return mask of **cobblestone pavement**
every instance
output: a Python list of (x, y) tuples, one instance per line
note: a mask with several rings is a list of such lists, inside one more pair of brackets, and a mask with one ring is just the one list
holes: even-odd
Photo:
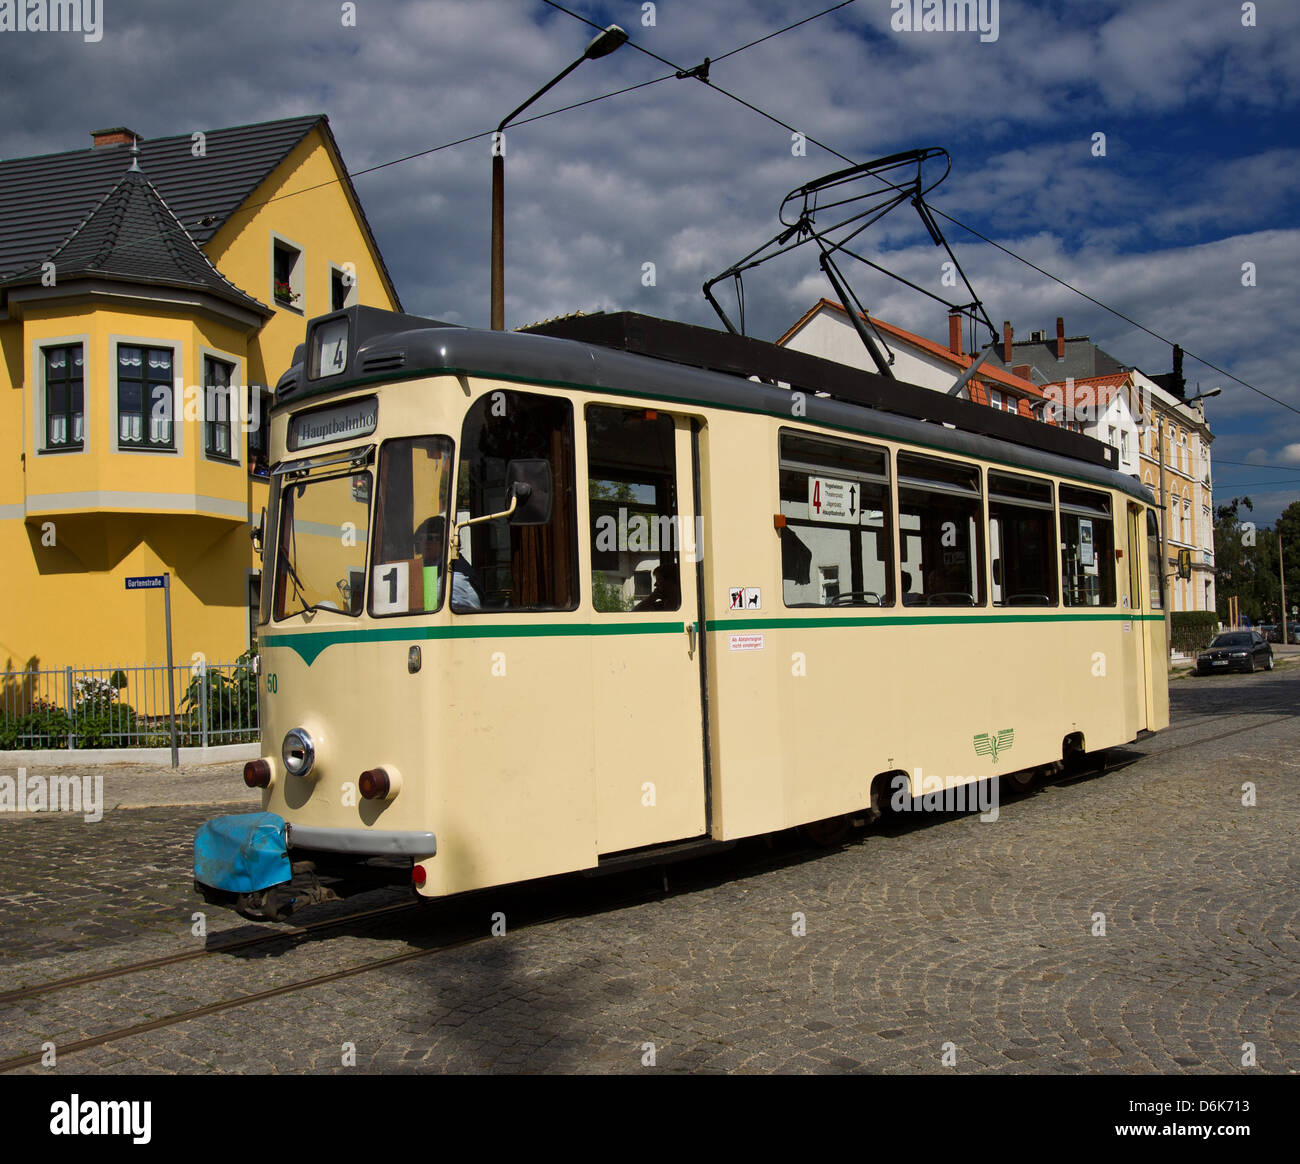
[[(806, 851), (787, 838), (747, 843), (728, 855), (671, 869), (667, 894), (656, 871), (590, 881), (575, 877), (421, 907), (311, 937), (281, 940), (0, 1006), (0, 1060), (217, 1001), (469, 937), (479, 941), (61, 1057), (43, 1072), (555, 1071), (668, 1072), (842, 1072), (1075, 1073), (1293, 1073), (1300, 1069), (1300, 852), (1300, 669), (1176, 680), (1171, 686), (1175, 726), (1139, 746), (1110, 753), (1107, 769), (1056, 782), (1032, 796), (1004, 799), (996, 823), (961, 815), (912, 817), (867, 831), (837, 852)], [(0, 991), (197, 947), (194, 914), (203, 913), (209, 942), (260, 932), (258, 927), (192, 896), (189, 866), (193, 830), (212, 808), (167, 806), (109, 811), (94, 825), (73, 814), (0, 815)], [(386, 889), (298, 916), (301, 923), (407, 897)], [(508, 934), (489, 937), (493, 913), (505, 913)]]

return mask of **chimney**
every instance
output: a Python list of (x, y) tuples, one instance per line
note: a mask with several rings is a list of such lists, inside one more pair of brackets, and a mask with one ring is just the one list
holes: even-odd
[(1185, 398), (1186, 383), (1183, 373), (1183, 350), (1180, 345), (1174, 345), (1173, 352), (1173, 389), (1178, 398)]
[(1032, 380), (1032, 366), (1028, 364), (1015, 365), (1011, 370), (1012, 374), (1026, 380)]
[(120, 126), (111, 128), (92, 131), (93, 148), (121, 144), (131, 145), (138, 136), (129, 128)]
[(1056, 358), (1062, 361), (1065, 357), (1065, 333), (1063, 317), (1057, 317), (1056, 322)]
[(1004, 321), (1003, 330), (1003, 364), (1010, 365), (1012, 358), (1012, 344), (1013, 330), (1009, 321)]
[(960, 310), (950, 310), (949, 319), (949, 350), (956, 355), (963, 355), (962, 316)]

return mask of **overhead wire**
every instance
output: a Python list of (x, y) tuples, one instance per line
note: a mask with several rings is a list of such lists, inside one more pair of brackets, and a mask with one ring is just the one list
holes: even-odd
[[(626, 42), (634, 49), (671, 68), (673, 72), (519, 120), (515, 127), (550, 117), (675, 78), (695, 77), (712, 89), (851, 165), (858, 164), (855, 159), (719, 85), (707, 76), (707, 66), (687, 70), (630, 39)], [(1175, 342), (1049, 271), (937, 207), (930, 206), (931, 210), (984, 242), (1163, 343), (1173, 346)], [(491, 136), (494, 130), (488, 129), (348, 173), (348, 179), (354, 179), (396, 165)], [(856, 0), (842, 1), (715, 58), (705, 58), (705, 66), (735, 55), (851, 4)], [(1283, 408), (1300, 415), (1300, 409), (1248, 382), (1202, 356), (1183, 348), (1184, 355)], [(238, 215), (259, 209), (271, 203), (340, 183), (338, 179), (329, 180), (275, 195), (260, 202), (241, 205), (223, 220), (223, 224)], [(547, 5), (598, 30), (603, 30), (603, 26), (553, 0), (541, 0)], [(166, 237), (160, 234), (151, 238), (132, 240), (127, 248)], [(207, 216), (200, 216), (188, 229), (203, 225)]]
[[(1039, 273), (1164, 343), (1174, 346), (1175, 342), (1147, 327), (1129, 316), (1043, 268), (934, 206), (929, 206), (934, 212)], [(1184, 348), (1183, 354), (1255, 393), (1284, 408), (1300, 415), (1300, 409), (1231, 373), (1211, 361)], [(786, 122), (725, 89), (707, 77), (701, 77), (703, 81), (712, 89), (736, 101), (771, 121), (793, 132), (800, 132)], [(856, 160), (810, 135), (803, 133), (803, 139), (855, 166)], [(546, 4), (597, 29), (603, 27), (554, 0), (542, 0)], [(637, 50), (671, 67), (672, 62), (629, 39), (627, 43)], [(845, 6), (837, 4), (780, 31), (780, 33)], [(765, 37), (750, 43), (746, 48), (771, 37)], [(690, 73), (679, 70), (679, 77)], [(714, 62), (724, 57), (712, 58)]]

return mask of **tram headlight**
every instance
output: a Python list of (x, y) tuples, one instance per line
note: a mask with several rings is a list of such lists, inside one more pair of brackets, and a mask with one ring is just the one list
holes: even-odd
[(282, 757), (286, 768), (291, 774), (302, 777), (307, 776), (313, 767), (316, 754), (315, 745), (309, 733), (304, 728), (295, 728), (287, 732), (282, 745)]

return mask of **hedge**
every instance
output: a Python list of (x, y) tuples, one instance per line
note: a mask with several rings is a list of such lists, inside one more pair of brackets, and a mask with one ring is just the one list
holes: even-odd
[(1193, 653), (1206, 647), (1218, 630), (1220, 620), (1216, 611), (1185, 611), (1171, 613), (1171, 648), (1184, 653)]

